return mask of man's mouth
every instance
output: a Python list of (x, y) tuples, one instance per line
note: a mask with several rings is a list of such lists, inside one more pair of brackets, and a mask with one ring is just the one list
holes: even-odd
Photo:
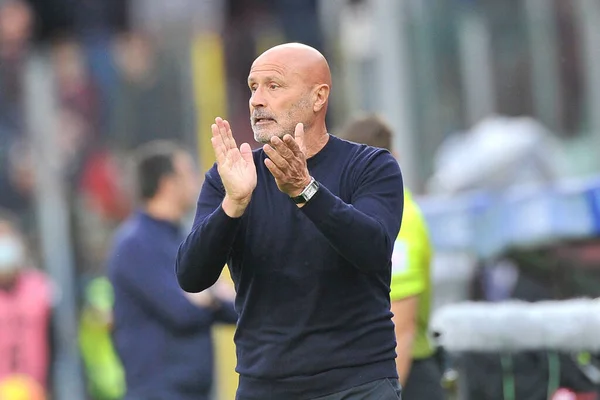
[(261, 125), (270, 123), (276, 121), (272, 118), (254, 118), (254, 124), (257, 125)]

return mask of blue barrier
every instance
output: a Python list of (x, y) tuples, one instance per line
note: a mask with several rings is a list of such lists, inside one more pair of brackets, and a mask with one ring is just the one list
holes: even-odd
[(492, 257), (510, 246), (532, 246), (551, 243), (561, 240), (586, 238), (600, 236), (600, 176), (578, 180), (572, 180), (537, 188), (515, 188), (501, 194), (476, 192), (453, 197), (427, 197), (417, 198), (429, 226), (432, 241), (437, 252), (467, 251), (483, 257)]

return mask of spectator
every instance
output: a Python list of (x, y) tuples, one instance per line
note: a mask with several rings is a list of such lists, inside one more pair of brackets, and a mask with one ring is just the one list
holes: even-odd
[(176, 140), (182, 142), (187, 138), (183, 121), (184, 114), (183, 97), (181, 85), (181, 74), (176, 64), (171, 60), (166, 59), (163, 52), (153, 42), (152, 37), (139, 33), (131, 33), (119, 43), (117, 54), (117, 62), (120, 72), (120, 78), (116, 100), (111, 117), (110, 140), (118, 149), (128, 151), (153, 140)]
[(31, 165), (24, 161), (28, 158), (23, 156), (23, 149), (27, 147), (25, 138), (22, 105), (22, 75), (32, 27), (32, 13), (27, 4), (20, 0), (9, 0), (0, 3), (0, 188), (0, 207), (8, 209), (24, 221), (31, 213)]
[(180, 400), (204, 400), (209, 398), (213, 379), (213, 363), (211, 329), (213, 323), (219, 321), (235, 323), (237, 319), (232, 303), (210, 292), (187, 295), (179, 288), (173, 270), (178, 247), (184, 237), (181, 226), (182, 220), (194, 205), (199, 183), (190, 154), (172, 144), (164, 142), (151, 142), (140, 148), (135, 155), (137, 180), (141, 207), (118, 229), (109, 260), (108, 271), (114, 292), (114, 334), (115, 346), (124, 367), (127, 387), (126, 400), (140, 399), (145, 400), (173, 398)]
[(93, 279), (86, 285), (84, 297), (85, 302), (82, 308), (79, 335), (79, 344), (88, 383), (88, 393), (96, 400), (119, 400), (123, 398), (125, 386), (123, 369), (115, 351), (111, 335), (112, 331), (112, 324), (113, 292), (110, 283), (106, 277), (101, 276)]
[(20, 0), (9, 0), (0, 3), (0, 123), (13, 129), (20, 131), (22, 127), (22, 113), (21, 109), (22, 95), (22, 73), (32, 29), (32, 13), (26, 3)]
[(50, 282), (46, 275), (30, 267), (25, 241), (14, 217), (6, 212), (0, 211), (0, 319), (2, 328), (0, 333), (0, 382), (14, 381), (17, 376), (23, 376), (36, 382), (33, 386), (39, 386), (48, 391), (49, 386), (48, 381), (51, 362), (51, 311), (52, 303)]

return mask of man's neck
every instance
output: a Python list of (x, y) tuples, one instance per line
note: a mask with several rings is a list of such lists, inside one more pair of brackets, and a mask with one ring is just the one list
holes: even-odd
[(149, 201), (145, 204), (144, 209), (147, 214), (155, 219), (167, 221), (177, 223), (182, 219), (182, 213), (175, 207), (174, 207), (172, 202), (167, 200), (161, 199), (154, 199)]
[(314, 156), (322, 150), (325, 146), (329, 139), (329, 135), (326, 127), (323, 123), (323, 125), (313, 128), (309, 132), (305, 132), (305, 136), (304, 150), (306, 158), (308, 159)]

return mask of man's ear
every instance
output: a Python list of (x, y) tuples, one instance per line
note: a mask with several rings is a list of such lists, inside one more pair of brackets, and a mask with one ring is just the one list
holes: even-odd
[(322, 84), (317, 87), (317, 88), (315, 92), (315, 97), (316, 97), (313, 109), (314, 112), (319, 112), (327, 103), (330, 91), (330, 87), (326, 84)]
[(170, 190), (172, 185), (174, 184), (174, 180), (172, 175), (169, 174), (164, 176), (160, 178), (157, 189), (156, 194), (160, 193), (166, 190)]

